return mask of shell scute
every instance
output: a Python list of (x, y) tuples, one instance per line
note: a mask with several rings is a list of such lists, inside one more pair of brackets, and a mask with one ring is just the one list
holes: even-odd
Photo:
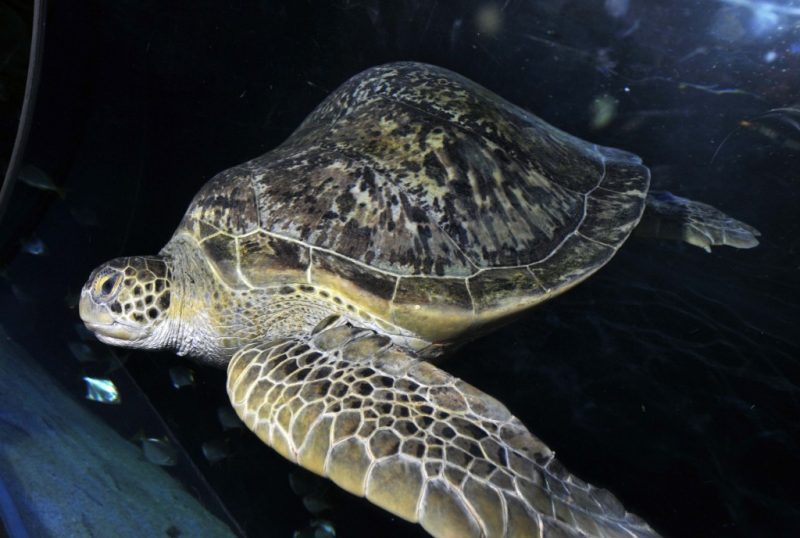
[(282, 284), (290, 284), (304, 278), (304, 274), (310, 262), (310, 248), (304, 245), (273, 237), (262, 231), (239, 238), (239, 260), (242, 276), (253, 286), (276, 286)]
[(259, 227), (259, 210), (250, 176), (243, 170), (234, 168), (222, 172), (218, 174), (204, 186), (196, 196), (187, 212), (186, 218), (190, 221), (198, 221), (208, 224), (233, 235), (239, 235), (253, 231)]
[(583, 279), (585, 274), (603, 265), (613, 253), (613, 248), (598, 243), (581, 236), (571, 236), (555, 252), (550, 258), (541, 264), (533, 264), (530, 269), (545, 288), (549, 290), (560, 289), (566, 289)]
[(400, 278), (392, 304), (392, 321), (434, 342), (449, 339), (452, 335), (462, 333), (468, 329), (473, 322), (473, 309), (471, 296), (464, 279), (441, 279), (421, 277)]
[(525, 267), (518, 268), (497, 269), (480, 273), (470, 278), (468, 282), (475, 301), (476, 312), (481, 312), (499, 308), (515, 307), (518, 302), (517, 298), (522, 296), (531, 298), (544, 295), (546, 291), (538, 282), (530, 271)]
[(237, 273), (237, 254), (236, 239), (228, 235), (222, 233), (218, 233), (205, 239), (200, 243), (200, 247), (203, 251), (211, 266), (215, 268), (216, 272), (225, 284), (233, 288), (244, 288), (245, 284), (242, 282)]
[(310, 276), (311, 282), (336, 291), (344, 296), (350, 302), (358, 304), (374, 313), (388, 317), (389, 313), (388, 308), (397, 283), (397, 277), (382, 272), (363, 265), (357, 264), (343, 257), (314, 249), (311, 263)]

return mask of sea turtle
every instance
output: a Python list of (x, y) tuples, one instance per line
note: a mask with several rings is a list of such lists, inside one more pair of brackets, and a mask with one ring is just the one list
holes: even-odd
[(758, 232), (711, 207), (665, 193), (648, 194), (649, 171), (635, 154), (578, 140), (450, 70), (418, 63), (396, 63), (368, 69), (350, 79), (323, 101), (279, 148), (214, 176), (194, 198), (176, 232), (158, 256), (122, 257), (97, 267), (82, 290), (79, 315), (102, 342), (144, 349), (166, 348), (227, 369), (227, 389), (232, 405), (245, 424), (280, 454), (409, 521), (418, 522), (433, 536), (656, 536), (655, 532), (607, 491), (591, 486), (568, 473), (549, 449), (497, 400), (432, 364), (430, 360), (580, 283), (607, 262), (646, 213), (648, 234), (677, 238), (707, 248), (711, 245), (755, 246)]

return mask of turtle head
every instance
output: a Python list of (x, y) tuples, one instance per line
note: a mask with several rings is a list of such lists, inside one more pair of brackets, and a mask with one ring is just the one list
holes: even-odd
[(154, 349), (164, 347), (170, 333), (166, 320), (170, 320), (171, 288), (171, 271), (168, 259), (160, 256), (140, 257), (142, 256), (118, 258), (105, 263), (94, 271), (82, 289), (79, 308), (81, 318), (89, 329), (103, 342), (119, 346)]

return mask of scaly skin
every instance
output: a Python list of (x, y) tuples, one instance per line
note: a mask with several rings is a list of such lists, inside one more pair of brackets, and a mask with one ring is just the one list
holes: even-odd
[(646, 203), (652, 204), (655, 235), (672, 236), (703, 247), (718, 243), (753, 247), (757, 231), (705, 205), (675, 197), (648, 197), (649, 171), (636, 155), (579, 140), (455, 73), (424, 64), (398, 63), (370, 69), (350, 79), (324, 101), (285, 143), (264, 155), (218, 174), (199, 191), (174, 235), (158, 256), (115, 259), (95, 271), (81, 293), (80, 314), (103, 342), (145, 349), (170, 349), (228, 369), (228, 392), (238, 413), (252, 430), (281, 454), (410, 521), (419, 521), (433, 536), (655, 536), (651, 527), (626, 511), (610, 493), (588, 485), (564, 471), (547, 448), (495, 399), (424, 361), (485, 332), (588, 278), (613, 256), (639, 222)]
[(645, 522), (626, 511), (610, 492), (588, 485), (567, 472), (554, 457), (553, 453), (498, 401), (397, 346), (390, 339), (358, 327), (340, 326), (323, 330), (308, 339), (295, 338), (245, 347), (235, 355), (228, 368), (228, 392), (233, 406), (246, 425), (284, 457), (334, 481), (345, 490), (363, 497), (404, 519), (421, 524), (434, 537), (611, 536), (657, 536)]

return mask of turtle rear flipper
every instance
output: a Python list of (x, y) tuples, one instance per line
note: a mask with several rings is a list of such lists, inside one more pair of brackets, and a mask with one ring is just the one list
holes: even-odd
[(553, 453), (497, 400), (428, 363), (372, 331), (346, 325), (328, 329), (312, 335), (247, 346), (237, 353), (229, 363), (227, 388), (233, 407), (248, 427), (282, 455), (316, 473), (328, 477), (349, 492), (359, 495), (400, 517), (420, 524), (434, 537), (601, 536), (658, 536), (644, 521), (625, 511), (620, 502), (605, 490), (588, 485), (567, 472), (554, 457)]
[(737, 248), (753, 248), (759, 244), (757, 237), (761, 235), (757, 229), (733, 218), (710, 205), (680, 197), (666, 191), (650, 191), (647, 196), (645, 210), (641, 220), (635, 231), (636, 235), (642, 237), (654, 237), (682, 241), (699, 247), (709, 252), (712, 246), (726, 245)]

